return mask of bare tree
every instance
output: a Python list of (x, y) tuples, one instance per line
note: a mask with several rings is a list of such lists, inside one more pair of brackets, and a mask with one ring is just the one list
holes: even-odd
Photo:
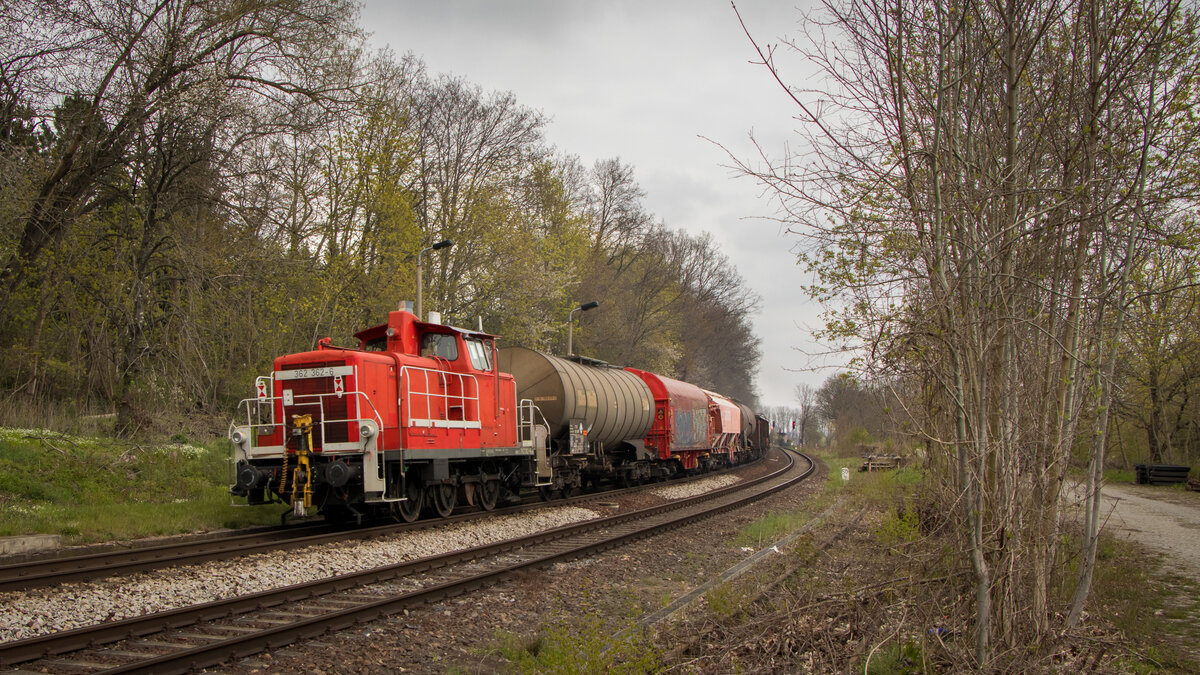
[(809, 384), (797, 384), (794, 390), (794, 397), (798, 405), (799, 437), (802, 445), (810, 444), (812, 432), (816, 430), (812, 427), (817, 419), (817, 390)]
[[(1093, 515), (1102, 464), (1113, 357), (1121, 332), (1129, 275), (1152, 246), (1169, 243), (1172, 200), (1187, 191), (1177, 157), (1189, 155), (1194, 142), (1171, 132), (1193, 95), (1184, 83), (1195, 71), (1194, 40), (1176, 2), (1044, 2), (1040, 0), (955, 4), (879, 1), (828, 4), (808, 43), (792, 45), (824, 69), (831, 82), (818, 109), (804, 92), (788, 87), (818, 161), (739, 164), (778, 195), (783, 219), (810, 244), (803, 259), (844, 309), (830, 325), (832, 335), (864, 339), (868, 375), (918, 377), (928, 397), (899, 399), (934, 453), (949, 455), (946, 502), (956, 507), (966, 557), (974, 573), (975, 665), (988, 668), (999, 644), (1008, 649), (1048, 634), (1054, 613), (1049, 596), (1058, 569), (1062, 492), (1072, 448), (1084, 437), (1091, 438)], [(1096, 520), (1088, 519), (1083, 545), (1085, 557), (1094, 555)], [(782, 85), (773, 52), (762, 50), (762, 62)], [(1079, 424), (1093, 410), (1097, 423), (1089, 436)], [(1080, 578), (1074, 608), (1082, 605), (1089, 580)]]

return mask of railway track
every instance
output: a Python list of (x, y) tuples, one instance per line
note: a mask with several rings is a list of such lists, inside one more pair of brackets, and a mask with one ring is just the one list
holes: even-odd
[(764, 477), (668, 504), (593, 520), (503, 542), (215, 602), (8, 643), (0, 644), (0, 664), (44, 672), (162, 673), (190, 671), (275, 648), (488, 585), (516, 573), (595, 553), (745, 505), (805, 479), (813, 470), (812, 461), (800, 454), (802, 468), (790, 454), (787, 466)]
[[(648, 489), (648, 485), (593, 493), (547, 502), (534, 498), (517, 505), (499, 508), (488, 512), (470, 511), (445, 518), (426, 519), (413, 523), (395, 523), (357, 528), (338, 527), (322, 523), (312, 525), (279, 527), (248, 533), (235, 533), (198, 540), (174, 541), (158, 545), (57, 557), (0, 565), (0, 592), (58, 585), (175, 566), (229, 559), (269, 551), (281, 551), (345, 541), (364, 540), (392, 535), (401, 532), (439, 527), (488, 515), (517, 513), (547, 505), (585, 505), (589, 502)], [(678, 483), (705, 478), (722, 473), (714, 472), (674, 481)], [(750, 466), (745, 464), (725, 471), (730, 471)]]

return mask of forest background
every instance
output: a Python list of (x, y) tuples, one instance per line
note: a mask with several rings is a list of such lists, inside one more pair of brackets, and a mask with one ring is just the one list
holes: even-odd
[(612, 158), (589, 166), (546, 142), (546, 117), (503, 92), (485, 92), (465, 79), (429, 74), (420, 59), (367, 49), (356, 3), (320, 0), (300, 2), (4, 2), (1, 57), (0, 200), (0, 381), (9, 392), (6, 416), (36, 418), (49, 408), (70, 417), (115, 414), (115, 431), (126, 436), (220, 421), (278, 354), (310, 349), (321, 336), (351, 346), (353, 332), (378, 323), (404, 299), (414, 299), (417, 252), (445, 238), (454, 246), (424, 255), (425, 309), (440, 311), (446, 321), (503, 335), (506, 343), (563, 352), (569, 311), (585, 301), (600, 300), (600, 307), (578, 316), (574, 351), (611, 362), (654, 370), (754, 403), (753, 379), (760, 352), (750, 318), (759, 301), (709, 237), (670, 229), (646, 209), (632, 167)]

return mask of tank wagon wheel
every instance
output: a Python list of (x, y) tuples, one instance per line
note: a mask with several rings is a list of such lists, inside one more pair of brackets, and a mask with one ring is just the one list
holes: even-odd
[(499, 481), (494, 479), (481, 482), (478, 494), (478, 502), (481, 509), (485, 511), (490, 511), (496, 508), (501, 492), (501, 485)]
[(424, 503), (425, 490), (420, 481), (411, 477), (406, 482), (406, 500), (392, 503), (391, 507), (395, 515), (405, 522), (413, 522), (419, 519)]
[(454, 485), (446, 484), (431, 485), (428, 489), (428, 496), (435, 511), (440, 517), (445, 518), (450, 516), (454, 509), (457, 503), (457, 490)]

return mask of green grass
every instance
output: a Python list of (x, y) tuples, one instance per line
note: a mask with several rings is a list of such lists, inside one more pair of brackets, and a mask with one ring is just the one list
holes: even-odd
[(107, 439), (67, 435), (42, 429), (25, 430), (0, 427), (0, 536), (35, 534), (60, 534), (68, 544), (162, 535), (278, 522), (280, 508), (233, 508), (228, 497), (228, 449), (224, 440), (202, 445), (176, 442), (152, 445), (115, 442)]
[[(859, 458), (824, 455), (819, 458), (830, 467), (822, 494), (812, 499), (805, 510), (772, 513), (753, 522), (743, 528), (734, 540), (734, 545), (761, 548), (798, 529), (813, 518), (813, 514), (821, 511), (832, 502), (835, 495), (848, 494), (853, 502), (867, 502), (873, 505), (890, 505), (901, 495), (910, 492), (909, 488), (924, 477), (919, 471), (911, 468), (872, 472), (858, 472)], [(892, 515), (891, 520), (884, 523), (877, 535), (885, 546), (914, 541), (917, 535), (917, 516), (907, 501), (904, 510)], [(841, 476), (843, 467), (850, 469), (850, 480), (843, 482)]]
[[(1136, 481), (1136, 474), (1134, 470), (1118, 469), (1106, 469), (1104, 472), (1104, 479), (1106, 483), (1119, 483), (1134, 484)], [(1086, 478), (1081, 475), (1081, 479)]]
[(874, 531), (877, 542), (884, 548), (890, 548), (917, 541), (920, 535), (919, 522), (919, 515), (913, 507), (911, 500), (906, 499), (902, 508), (894, 509), (886, 514)]
[(747, 599), (746, 589), (741, 585), (728, 582), (716, 585), (704, 595), (710, 612), (726, 619), (736, 619), (744, 613)]
[(659, 671), (659, 654), (651, 637), (636, 627), (632, 620), (621, 626), (596, 614), (590, 612), (573, 622), (561, 621), (547, 627), (532, 639), (524, 639), (512, 633), (502, 632), (497, 633), (498, 653), (512, 663), (514, 672), (548, 674), (602, 674), (619, 673), (628, 674), (649, 673)]
[(812, 516), (803, 510), (793, 512), (782, 512), (772, 513), (749, 524), (741, 530), (735, 540), (735, 545), (759, 548), (772, 543), (787, 534), (799, 528), (811, 520)]
[(920, 645), (911, 641), (906, 641), (902, 645), (894, 641), (890, 641), (869, 654), (866, 664), (865, 672), (869, 675), (915, 675), (925, 672), (922, 667), (923, 663)]
[[(911, 492), (909, 488), (922, 480), (924, 475), (918, 470), (910, 467), (891, 470), (868, 472), (862, 472), (858, 470), (863, 460), (857, 457), (847, 457), (831, 455), (821, 455), (820, 459), (825, 462), (829, 469), (825, 485), (826, 492), (834, 492), (847, 491), (853, 498), (866, 500), (873, 504), (887, 503), (901, 492)], [(842, 481), (842, 468), (849, 468), (849, 480)]]

